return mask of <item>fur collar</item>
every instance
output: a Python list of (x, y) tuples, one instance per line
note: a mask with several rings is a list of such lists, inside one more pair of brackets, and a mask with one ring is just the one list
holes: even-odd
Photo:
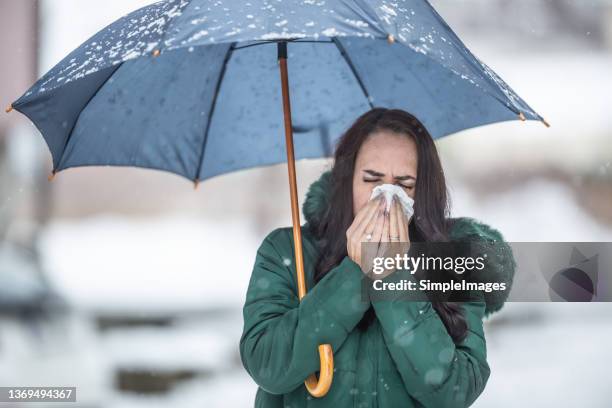
[[(470, 217), (460, 217), (458, 218), (451, 218), (452, 224), (450, 235), (450, 239), (456, 241), (469, 241), (477, 245), (485, 245), (489, 242), (495, 242), (494, 251), (488, 259), (489, 268), (486, 269), (486, 273), (479, 273), (473, 281), (492, 282), (505, 282), (508, 290), (504, 292), (494, 292), (484, 293), (486, 304), (485, 317), (501, 309), (506, 300), (513, 281), (516, 265), (511, 248), (504, 240), (500, 232), (486, 224)], [(302, 209), (307, 226), (317, 225), (321, 220), (325, 210), (329, 205), (329, 198), (328, 189), (330, 184), (331, 170), (327, 170), (314, 182), (309, 187)]]

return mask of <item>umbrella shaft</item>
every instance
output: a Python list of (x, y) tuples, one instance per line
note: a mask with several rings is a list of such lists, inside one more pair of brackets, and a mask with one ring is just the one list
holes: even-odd
[(295, 257), (298, 288), (298, 295), (300, 300), (306, 295), (306, 287), (304, 274), (303, 257), (301, 234), (300, 217), (298, 200), (294, 152), (289, 87), (287, 64), (287, 42), (278, 42), (278, 60), (280, 68), (285, 132), (289, 181), (293, 229)]

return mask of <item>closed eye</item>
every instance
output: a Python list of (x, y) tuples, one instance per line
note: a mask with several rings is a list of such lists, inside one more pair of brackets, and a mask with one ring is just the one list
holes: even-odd
[[(414, 185), (405, 185), (401, 183), (397, 183), (398, 186), (405, 188), (410, 189), (414, 188)], [(362, 181), (370, 183), (375, 182), (381, 181), (379, 179), (369, 180), (365, 179)]]

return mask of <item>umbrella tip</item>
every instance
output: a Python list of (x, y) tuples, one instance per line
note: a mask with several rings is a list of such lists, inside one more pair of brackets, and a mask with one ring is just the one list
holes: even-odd
[(197, 178), (195, 181), (194, 179), (194, 190), (197, 190), (198, 186), (200, 182)]
[(395, 42), (395, 39), (393, 35), (392, 34), (388, 34), (387, 39), (387, 41), (391, 44)]
[(13, 107), (11, 103), (10, 106), (9, 104), (5, 110), (6, 113), (10, 113), (13, 109)]
[(53, 181), (54, 177), (55, 179), (55, 173), (57, 172), (53, 171), (51, 172), (53, 173), (49, 174), (48, 179), (49, 182)]
[(526, 120), (525, 116), (523, 112), (520, 112), (519, 114), (519, 118), (521, 121), (525, 121)]
[(544, 125), (548, 128), (550, 127), (550, 125), (543, 117), (541, 120)]
[(160, 55), (160, 51), (159, 49), (155, 49), (152, 53), (152, 54), (154, 57), (158, 57)]

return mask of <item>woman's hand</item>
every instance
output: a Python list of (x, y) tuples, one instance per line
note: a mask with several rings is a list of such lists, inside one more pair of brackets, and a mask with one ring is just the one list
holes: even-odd
[[(350, 258), (364, 270), (366, 266), (362, 264), (361, 243), (366, 242), (380, 243), (387, 242), (395, 242), (399, 241), (403, 243), (400, 247), (402, 249), (408, 245), (406, 249), (409, 249), (409, 239), (408, 224), (410, 221), (406, 216), (398, 200), (393, 196), (392, 204), (389, 213), (384, 212), (386, 200), (382, 194), (376, 199), (369, 202), (358, 212), (352, 224), (347, 231), (347, 251)], [(390, 245), (381, 245), (376, 256), (395, 256), (395, 254), (383, 253), (379, 253), (382, 251), (388, 252)], [(371, 239), (368, 241), (366, 237), (371, 233)], [(397, 245), (391, 247), (397, 249)]]
[[(393, 258), (397, 255), (403, 256), (410, 249), (410, 243), (408, 225), (412, 217), (408, 218), (404, 212), (398, 199), (393, 195), (390, 211), (386, 216), (382, 235), (380, 238), (380, 245), (377, 252), (376, 257), (389, 257)], [(383, 278), (394, 272), (396, 268), (387, 269), (377, 277)]]
[[(385, 203), (384, 195), (380, 195), (377, 199), (371, 200), (357, 213), (351, 225), (347, 230), (346, 234), (347, 240), (347, 252), (349, 257), (363, 269), (361, 251), (361, 243), (364, 242), (379, 242), (384, 229), (383, 228)], [(370, 241), (365, 238), (369, 234), (373, 234)]]
[(412, 217), (408, 218), (404, 212), (398, 199), (394, 195), (393, 198), (389, 216), (390, 220), (389, 225), (389, 236), (382, 236), (387, 240), (383, 242), (397, 242), (408, 243), (408, 249), (410, 240), (409, 235), (408, 225)]

